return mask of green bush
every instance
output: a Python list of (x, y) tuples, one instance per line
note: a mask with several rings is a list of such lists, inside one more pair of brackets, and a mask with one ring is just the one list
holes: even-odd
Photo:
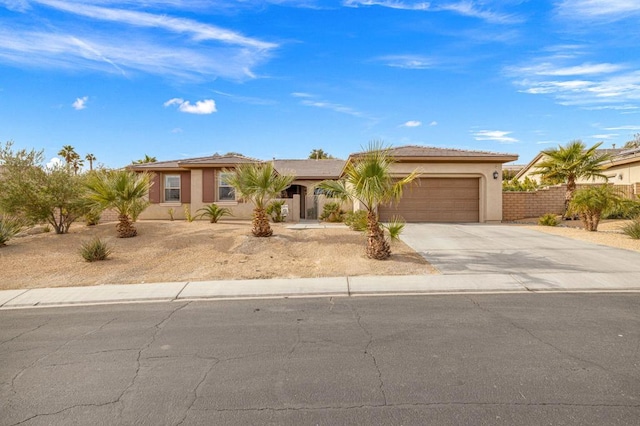
[(6, 241), (7, 242), (22, 230), (23, 226), (21, 221), (13, 218), (0, 216), (0, 247), (6, 245)]
[(522, 182), (515, 178), (507, 181), (505, 179), (502, 183), (502, 188), (504, 192), (513, 191), (526, 191), (531, 192), (537, 190), (539, 186), (536, 181), (533, 180), (528, 177), (524, 177), (526, 178)]
[(345, 212), (341, 208), (341, 204), (337, 202), (327, 202), (323, 207), (323, 211), (319, 219), (324, 221), (331, 222), (343, 222)]
[(87, 226), (94, 226), (98, 224), (100, 220), (102, 212), (102, 210), (94, 208), (84, 215), (85, 222)]
[(629, 236), (630, 238), (635, 239), (640, 239), (640, 218), (636, 218), (630, 223), (626, 225), (622, 228), (623, 233)]
[(282, 208), (287, 202), (282, 200), (279, 201), (275, 200), (267, 205), (266, 212), (271, 218), (274, 223), (279, 223), (285, 221), (285, 217), (282, 213)]
[(199, 217), (206, 217), (210, 219), (210, 223), (217, 223), (219, 219), (225, 216), (232, 216), (231, 210), (228, 208), (219, 207), (214, 203), (210, 204), (198, 210), (198, 212), (203, 212), (195, 217), (201, 218)]
[(606, 219), (632, 219), (636, 217), (640, 216), (640, 201), (627, 199), (622, 199), (619, 203), (606, 210), (603, 213), (603, 217)]
[(112, 253), (112, 249), (107, 243), (103, 241), (98, 237), (94, 237), (93, 239), (86, 242), (82, 243), (80, 251), (81, 256), (88, 262), (92, 262), (97, 261), (106, 260), (108, 256)]
[(344, 223), (348, 226), (353, 230), (358, 231), (365, 231), (367, 228), (367, 214), (366, 210), (359, 210), (354, 212), (347, 212), (344, 217)]
[(540, 217), (538, 221), (538, 224), (542, 226), (557, 226), (559, 223), (557, 219), (557, 215), (550, 213), (549, 213)]

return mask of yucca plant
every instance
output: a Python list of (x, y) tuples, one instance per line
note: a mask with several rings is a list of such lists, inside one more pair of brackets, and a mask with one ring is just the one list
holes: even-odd
[(227, 216), (232, 216), (231, 210), (229, 208), (221, 207), (213, 203), (202, 208), (197, 210), (197, 212), (203, 212), (195, 217), (207, 217), (211, 223), (217, 223), (222, 217)]
[(629, 223), (622, 227), (622, 232), (628, 236), (633, 239), (640, 239), (640, 217), (637, 217)]
[(92, 262), (97, 261), (106, 260), (112, 252), (112, 248), (104, 241), (98, 237), (94, 237), (94, 238), (81, 244), (80, 253), (83, 258), (88, 262)]
[(544, 226), (557, 226), (558, 224), (557, 216), (556, 215), (551, 213), (547, 213), (539, 218), (538, 223), (539, 225)]
[(8, 241), (16, 235), (22, 230), (23, 226), (22, 222), (17, 219), (6, 216), (0, 216), (0, 247), (5, 246)]

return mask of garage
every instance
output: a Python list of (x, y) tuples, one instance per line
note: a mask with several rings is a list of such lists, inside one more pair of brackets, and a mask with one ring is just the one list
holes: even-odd
[(479, 178), (422, 178), (416, 180), (415, 184), (405, 189), (403, 196), (399, 203), (393, 206), (379, 206), (380, 221), (388, 221), (394, 216), (401, 216), (407, 222), (463, 223), (474, 223), (479, 222), (480, 201)]

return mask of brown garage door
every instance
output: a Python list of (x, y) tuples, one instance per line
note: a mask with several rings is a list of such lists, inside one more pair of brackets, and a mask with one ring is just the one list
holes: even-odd
[(415, 184), (405, 189), (401, 200), (396, 206), (379, 206), (380, 220), (385, 221), (396, 215), (403, 217), (408, 222), (423, 222), (460, 223), (479, 222), (479, 178), (422, 178)]

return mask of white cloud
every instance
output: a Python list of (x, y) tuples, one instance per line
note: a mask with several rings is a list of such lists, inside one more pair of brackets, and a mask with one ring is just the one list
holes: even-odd
[(52, 157), (49, 162), (46, 163), (45, 167), (48, 169), (53, 169), (62, 165), (62, 161), (61, 159), (57, 157)]
[(557, 7), (560, 14), (577, 20), (586, 18), (597, 19), (617, 19), (626, 18), (632, 15), (640, 12), (640, 3), (636, 0), (564, 0), (559, 3)]
[(612, 139), (619, 136), (618, 134), (595, 134), (597, 135), (593, 135), (589, 138), (604, 140), (602, 139)]
[(163, 104), (166, 107), (173, 105), (178, 105), (179, 111), (186, 113), (203, 115), (212, 113), (217, 112), (215, 101), (211, 99), (201, 100), (203, 101), (198, 101), (194, 104), (192, 104), (188, 101), (186, 101), (181, 98), (174, 98), (167, 101)]
[(82, 110), (86, 108), (86, 104), (89, 98), (87, 97), (89, 96), (85, 96), (81, 98), (76, 98), (76, 100), (72, 103), (72, 107), (77, 110)]
[(438, 122), (436, 121), (431, 121), (429, 124), (429, 126), (437, 126), (438, 124)]
[(325, 101), (321, 100), (317, 101), (313, 100), (305, 99), (301, 101), (302, 105), (331, 110), (336, 112), (353, 116), (358, 117), (366, 117), (363, 113), (356, 110), (350, 107), (335, 103)]
[(411, 120), (406, 122), (401, 126), (406, 127), (418, 127), (422, 125), (422, 122), (415, 120)]
[(624, 126), (612, 127), (605, 128), (605, 130), (612, 131), (618, 131), (622, 130), (631, 131), (640, 131), (640, 125), (628, 125)]
[(584, 63), (579, 65), (566, 67), (560, 67), (548, 62), (528, 67), (516, 68), (517, 71), (527, 73), (544, 76), (565, 76), (588, 75), (592, 75), (613, 73), (621, 70), (625, 68), (624, 66), (607, 63), (591, 64), (593, 63)]
[(513, 132), (508, 131), (490, 130), (482, 130), (478, 131), (472, 132), (475, 139), (478, 140), (486, 140), (495, 141), (501, 143), (506, 143), (506, 144), (519, 142), (517, 141), (519, 140), (509, 136), (507, 136)]
[(179, 128), (173, 128), (170, 132), (174, 134), (183, 133), (183, 129), (178, 127)]
[(441, 2), (436, 4), (432, 2), (389, 0), (344, 0), (343, 5), (347, 7), (365, 7), (376, 6), (400, 10), (417, 11), (442, 12), (452, 12), (464, 16), (481, 19), (490, 23), (498, 24), (515, 23), (523, 21), (514, 15), (507, 14), (481, 9), (476, 1), (467, 0), (463, 0), (451, 2)]
[(434, 67), (435, 63), (432, 59), (424, 56), (418, 55), (388, 55), (377, 58), (379, 61), (384, 62), (387, 66), (399, 68), (410, 69), (428, 69)]

